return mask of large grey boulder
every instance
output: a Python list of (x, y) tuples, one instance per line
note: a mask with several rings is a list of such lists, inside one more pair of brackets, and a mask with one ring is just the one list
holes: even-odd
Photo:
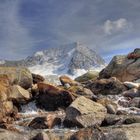
[(139, 79), (140, 79), (140, 59), (128, 59), (128, 57), (124, 55), (117, 55), (119, 56), (115, 56), (111, 61), (107, 67), (100, 72), (99, 77), (102, 78), (116, 77), (117, 78), (121, 81), (123, 82), (126, 81), (133, 81)]
[(26, 68), (24, 67), (0, 67), (0, 74), (4, 74), (8, 76), (9, 79), (12, 84), (17, 84), (26, 89), (30, 88), (32, 84), (32, 80), (33, 81), (31, 72)]
[(8, 94), (8, 99), (13, 100), (11, 101), (16, 101), (16, 103), (24, 103), (28, 101), (32, 96), (31, 93), (30, 94), (28, 90), (26, 90), (20, 86), (18, 85), (14, 85), (10, 87), (10, 90)]
[(100, 104), (93, 101), (84, 97), (85, 96), (80, 96), (82, 97), (79, 97), (74, 101), (72, 103), (66, 110), (66, 117), (65, 119), (66, 125), (69, 125), (68, 122), (71, 124), (75, 125), (79, 127), (87, 127), (97, 125), (97, 124), (100, 125), (104, 119), (107, 112), (106, 108)]

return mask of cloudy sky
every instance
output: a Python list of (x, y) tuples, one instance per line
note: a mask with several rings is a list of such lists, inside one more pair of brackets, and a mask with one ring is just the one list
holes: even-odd
[(30, 55), (39, 50), (42, 50), (49, 47), (56, 47), (60, 45), (67, 44), (78, 41), (98, 52), (101, 55), (107, 60), (111, 59), (112, 55), (127, 53), (140, 46), (140, 0), (0, 0), (0, 59), (19, 59), (24, 58)]

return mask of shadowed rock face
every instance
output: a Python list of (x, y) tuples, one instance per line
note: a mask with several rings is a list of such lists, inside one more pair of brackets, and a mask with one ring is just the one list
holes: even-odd
[(115, 56), (111, 61), (107, 67), (100, 72), (99, 77), (102, 78), (116, 77), (117, 78), (121, 81), (123, 82), (126, 81), (133, 81), (139, 79), (140, 79), (140, 61), (139, 57), (138, 59), (128, 59), (127, 56)]

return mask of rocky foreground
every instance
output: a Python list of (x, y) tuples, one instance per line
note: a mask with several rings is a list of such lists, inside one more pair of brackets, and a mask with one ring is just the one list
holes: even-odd
[[(40, 75), (32, 74), (27, 68), (21, 67), (0, 67), (0, 140), (66, 140), (139, 140), (140, 133), (140, 49), (135, 49), (134, 51), (126, 56), (115, 56), (107, 67), (100, 72), (90, 71), (74, 80), (64, 75), (59, 78), (61, 85), (55, 85)], [(28, 108), (32, 105), (34, 105), (34, 112), (28, 112), (27, 114)]]

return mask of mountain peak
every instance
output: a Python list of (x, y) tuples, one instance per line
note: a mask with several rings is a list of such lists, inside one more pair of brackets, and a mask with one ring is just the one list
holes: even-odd
[(63, 45), (59, 47), (49, 48), (48, 48), (45, 50), (36, 52), (33, 56), (30, 56), (28, 57), (24, 60), (17, 62), (10, 62), (6, 61), (5, 64), (6, 65), (23, 65), (28, 67), (33, 73), (37, 73), (38, 74), (40, 73), (44, 75), (56, 74), (60, 75), (61, 74), (72, 74), (76, 71), (74, 70), (88, 70), (92, 68), (103, 66), (105, 63), (101, 56), (99, 55), (94, 51), (84, 45), (80, 42), (77, 42), (66, 45)]

